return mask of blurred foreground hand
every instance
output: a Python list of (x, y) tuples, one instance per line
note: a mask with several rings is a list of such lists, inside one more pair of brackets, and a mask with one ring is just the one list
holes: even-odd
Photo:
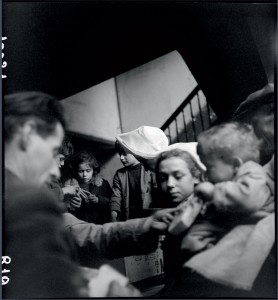
[(128, 278), (123, 275), (108, 265), (104, 265), (99, 268), (97, 276), (95, 273), (90, 280), (88, 285), (89, 289), (89, 297), (142, 297), (141, 293), (134, 287), (130, 284)]

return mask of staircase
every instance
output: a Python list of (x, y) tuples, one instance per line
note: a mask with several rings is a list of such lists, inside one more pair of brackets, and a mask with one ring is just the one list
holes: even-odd
[(198, 84), (176, 110), (168, 119), (162, 126), (161, 128), (165, 133), (169, 140), (170, 144), (181, 142), (193, 142), (197, 140), (198, 134), (207, 129), (216, 121), (216, 115), (208, 103), (204, 94)]

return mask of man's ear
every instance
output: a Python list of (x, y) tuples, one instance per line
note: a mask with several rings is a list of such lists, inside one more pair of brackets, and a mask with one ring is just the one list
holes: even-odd
[(233, 165), (236, 170), (243, 164), (243, 162), (241, 158), (237, 156), (236, 155), (233, 159)]
[(19, 141), (19, 145), (21, 149), (21, 150), (25, 151), (28, 147), (29, 146), (31, 141), (31, 137), (35, 131), (36, 125), (35, 127), (35, 122), (32, 120), (28, 120), (21, 126), (19, 131), (20, 135)]

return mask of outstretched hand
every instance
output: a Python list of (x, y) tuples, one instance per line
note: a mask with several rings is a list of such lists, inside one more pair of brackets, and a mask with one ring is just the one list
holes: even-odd
[(158, 231), (161, 233), (162, 233), (166, 232), (170, 224), (174, 218), (176, 214), (180, 213), (181, 210), (178, 208), (170, 208), (166, 209), (162, 209), (157, 211), (151, 216), (152, 220), (151, 225), (151, 229), (153, 229)]

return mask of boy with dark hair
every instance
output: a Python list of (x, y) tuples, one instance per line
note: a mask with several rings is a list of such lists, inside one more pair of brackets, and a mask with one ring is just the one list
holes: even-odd
[(111, 197), (110, 203), (111, 221), (123, 221), (129, 219), (136, 218), (144, 216), (144, 209), (148, 209), (152, 201), (152, 191), (154, 188), (154, 180), (153, 175), (150, 171), (146, 171), (144, 167), (131, 153), (127, 153), (117, 140), (115, 145), (124, 168), (117, 170), (113, 180), (113, 194)]

